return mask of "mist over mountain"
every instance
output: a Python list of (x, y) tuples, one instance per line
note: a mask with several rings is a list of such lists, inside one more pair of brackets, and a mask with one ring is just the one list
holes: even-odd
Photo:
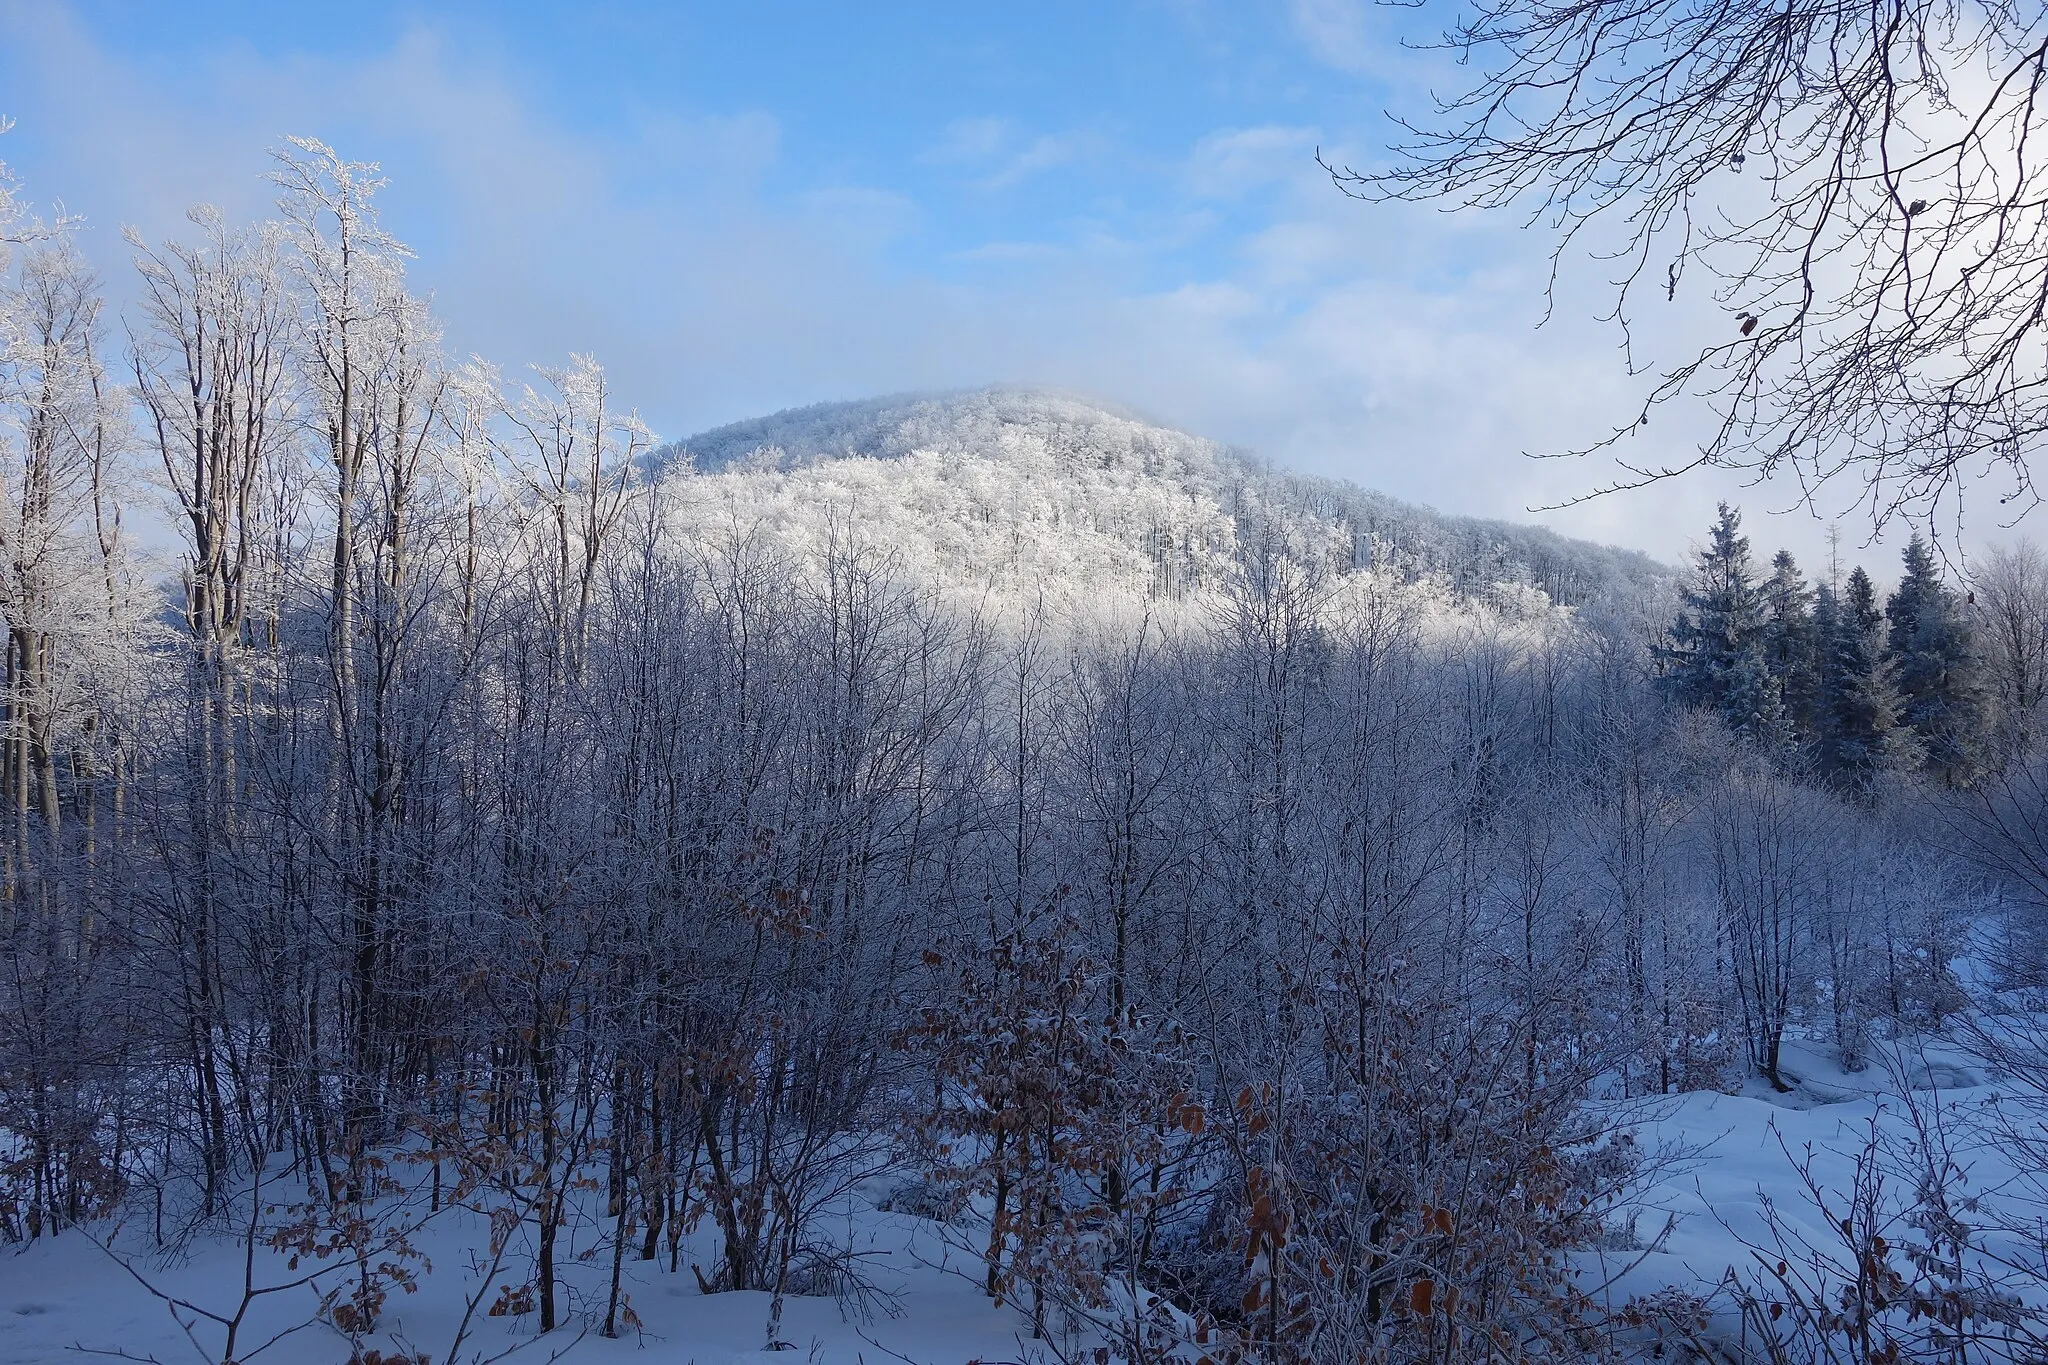
[(1115, 586), (1177, 599), (1219, 581), (1241, 555), (1264, 544), (1314, 559), (1341, 573), (1370, 569), (1406, 582), (1433, 580), (1461, 599), (1536, 588), (1554, 605), (1577, 606), (1672, 581), (1674, 571), (1640, 553), (1568, 538), (1543, 527), (1458, 516), (1403, 502), (1347, 481), (1284, 470), (1248, 451), (1152, 423), (1089, 398), (1057, 391), (1000, 386), (955, 393), (897, 395), (800, 407), (714, 429), (663, 448), (655, 459), (695, 470), (678, 499), (684, 519), (706, 534), (719, 527), (752, 526), (803, 554), (832, 541), (886, 545), (909, 566), (960, 583), (1100, 592)]

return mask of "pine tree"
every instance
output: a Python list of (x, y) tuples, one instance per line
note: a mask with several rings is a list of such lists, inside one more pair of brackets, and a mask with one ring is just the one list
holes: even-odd
[(1944, 583), (1928, 547), (1916, 533), (1903, 552), (1904, 575), (1886, 605), (1887, 651), (1896, 674), (1901, 701), (1900, 721), (1911, 728), (1922, 747), (1924, 767), (1952, 787), (1970, 782), (1980, 761), (1985, 718), (1980, 671), (1968, 618), (1956, 593)]
[(1668, 646), (1659, 651), (1669, 683), (1684, 703), (1715, 713), (1732, 729), (1768, 751), (1781, 750), (1791, 739), (1780, 683), (1770, 664), (1769, 598), (1753, 572), (1748, 538), (1740, 534), (1740, 513), (1723, 503), (1708, 546), (1698, 554), (1693, 580), (1683, 594), (1683, 608), (1670, 630)]

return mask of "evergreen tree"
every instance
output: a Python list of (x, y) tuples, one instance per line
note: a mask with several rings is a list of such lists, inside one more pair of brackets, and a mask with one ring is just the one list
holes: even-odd
[(1887, 599), (1884, 612), (1887, 625), (1886, 647), (1895, 658), (1904, 659), (1912, 650), (1914, 636), (1924, 610), (1941, 596), (1942, 585), (1929, 548), (1916, 532), (1902, 553), (1904, 572), (1898, 586)]
[(1951, 786), (1968, 783), (1980, 762), (1985, 719), (1980, 672), (1967, 613), (1957, 594), (1944, 583), (1928, 547), (1916, 533), (1903, 552), (1904, 575), (1886, 605), (1887, 647), (1901, 699), (1900, 722), (1910, 727), (1922, 747), (1925, 768)]
[(1841, 594), (1826, 586), (1821, 589), (1814, 619), (1822, 650), (1817, 681), (1815, 760), (1820, 773), (1837, 787), (1867, 793), (1879, 772), (1896, 763), (1905, 737), (1898, 732), (1900, 703), (1883, 636), (1884, 619), (1877, 606), (1874, 585), (1860, 566), (1852, 571)]
[(1771, 751), (1782, 749), (1791, 739), (1780, 684), (1768, 660), (1770, 613), (1767, 591), (1754, 575), (1748, 538), (1740, 534), (1740, 513), (1723, 503), (1708, 546), (1699, 552), (1691, 583), (1682, 595), (1683, 608), (1669, 632), (1669, 644), (1659, 652), (1670, 685), (1685, 704), (1714, 712), (1733, 730)]
[(1764, 631), (1766, 660), (1777, 681), (1787, 722), (1799, 738), (1809, 741), (1819, 730), (1820, 644), (1813, 616), (1814, 596), (1789, 551), (1780, 550), (1773, 559), (1773, 574), (1765, 588), (1768, 616)]

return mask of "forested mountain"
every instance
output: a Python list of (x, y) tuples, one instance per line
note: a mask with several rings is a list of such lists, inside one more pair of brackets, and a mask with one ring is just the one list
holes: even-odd
[(1267, 542), (1310, 554), (1340, 573), (1371, 568), (1404, 580), (1434, 579), (1461, 597), (1499, 596), (1504, 586), (1537, 588), (1558, 605), (1573, 606), (1671, 581), (1673, 571), (1638, 553), (1566, 538), (1540, 527), (1445, 515), (1337, 480), (1285, 471), (1246, 452), (1154, 424), (1071, 394), (993, 386), (969, 392), (814, 405), (721, 427), (663, 448), (653, 459), (672, 466), (687, 462), (700, 476), (679, 494), (695, 524), (707, 529), (756, 516), (787, 542), (820, 547), (833, 528), (886, 541), (920, 567), (969, 586), (1054, 587), (1083, 583), (1091, 596), (1118, 586), (1173, 597), (1224, 583), (1244, 548)]

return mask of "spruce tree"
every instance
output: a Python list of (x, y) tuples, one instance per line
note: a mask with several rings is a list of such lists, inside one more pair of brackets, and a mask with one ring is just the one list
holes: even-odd
[(1827, 781), (1844, 790), (1868, 793), (1879, 773), (1897, 762), (1904, 737), (1898, 731), (1900, 702), (1887, 653), (1874, 585), (1860, 566), (1852, 571), (1841, 594), (1823, 586), (1814, 620), (1822, 651), (1817, 693), (1817, 734), (1814, 746), (1816, 766)]
[(1930, 602), (1938, 602), (1942, 587), (1938, 570), (1928, 547), (1919, 535), (1914, 533), (1902, 554), (1904, 572), (1898, 585), (1886, 601), (1884, 614), (1887, 625), (1886, 647), (1895, 658), (1902, 660), (1911, 652), (1914, 636), (1923, 612)]
[(1811, 740), (1819, 729), (1819, 641), (1813, 614), (1813, 594), (1788, 551), (1780, 550), (1773, 559), (1773, 575), (1764, 588), (1768, 614), (1764, 634), (1766, 660), (1777, 681), (1787, 721), (1800, 740)]
[(1922, 747), (1925, 769), (1951, 786), (1967, 784), (1974, 776), (1980, 761), (1985, 720), (1981, 681), (1968, 616), (1956, 592), (1945, 584), (1926, 544), (1916, 533), (1903, 552), (1904, 574), (1886, 603), (1887, 650), (1898, 681), (1902, 723), (1910, 727)]
[(1748, 538), (1740, 534), (1740, 513), (1723, 502), (1707, 547), (1698, 553), (1692, 581), (1683, 594), (1681, 611), (1669, 632), (1669, 645), (1660, 651), (1669, 684), (1685, 704), (1714, 712), (1731, 728), (1770, 752), (1782, 749), (1791, 739), (1780, 684), (1768, 661), (1770, 612), (1766, 591), (1754, 575)]

